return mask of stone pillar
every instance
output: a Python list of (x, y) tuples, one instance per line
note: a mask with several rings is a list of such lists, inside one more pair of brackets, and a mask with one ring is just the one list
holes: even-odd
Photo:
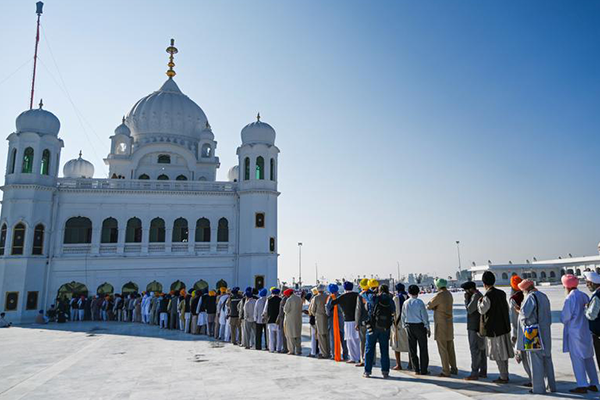
[(143, 228), (142, 231), (143, 231), (142, 235), (141, 252), (142, 254), (146, 254), (148, 253), (149, 239), (149, 228)]
[(119, 225), (118, 232), (119, 230), (118, 237), (117, 250), (117, 254), (122, 254), (124, 253), (125, 239), (126, 231), (126, 227), (123, 227), (120, 223)]

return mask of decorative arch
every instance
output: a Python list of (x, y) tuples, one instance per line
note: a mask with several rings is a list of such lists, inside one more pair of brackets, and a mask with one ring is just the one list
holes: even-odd
[(45, 227), (42, 223), (35, 225), (33, 240), (32, 255), (44, 255), (44, 245)]
[(102, 224), (101, 237), (101, 243), (118, 243), (118, 222), (115, 218), (109, 217), (104, 220)]
[(208, 158), (212, 157), (212, 148), (210, 144), (206, 143), (202, 145), (201, 152), (201, 157), (204, 158)]
[(188, 224), (187, 219), (180, 217), (174, 221), (173, 227), (172, 238), (172, 243), (188, 242), (189, 235)]
[(157, 159), (157, 163), (162, 164), (170, 164), (171, 162), (171, 156), (167, 154), (160, 154)]
[(33, 171), (33, 167), (34, 151), (32, 147), (27, 147), (24, 152), (22, 166), (22, 173), (32, 173)]
[(125, 243), (141, 243), (142, 239), (142, 223), (140, 219), (135, 217), (129, 219), (127, 223), (126, 230)]
[(25, 223), (19, 222), (14, 226), (13, 231), (13, 237), (11, 251), (11, 255), (23, 255), (26, 229)]
[(138, 178), (140, 180), (148, 180), (150, 179), (149, 175), (145, 174), (141, 174)]
[(50, 151), (51, 150), (45, 149), (42, 154), (41, 164), (40, 173), (43, 175), (49, 175), (50, 167), (50, 161), (51, 155)]
[(550, 278), (556, 278), (556, 275), (554, 271), (550, 271)]
[(249, 157), (246, 157), (244, 160), (244, 180), (246, 180), (246, 181), (250, 179), (250, 161)]
[(147, 285), (146, 290), (148, 292), (162, 293), (163, 289), (163, 285), (155, 280), (154, 280)]
[(128, 295), (136, 293), (139, 293), (139, 289), (138, 285), (131, 281), (123, 285), (121, 292), (124, 295)]
[(223, 218), (219, 219), (218, 225), (217, 236), (217, 241), (220, 242), (229, 242), (229, 230), (228, 221), (227, 219), (223, 217)]
[(178, 280), (174, 282), (173, 282), (170, 287), (170, 290), (175, 292), (177, 295), (182, 289), (186, 289), (186, 285), (182, 281)]
[(262, 156), (258, 156), (256, 160), (256, 162), (255, 179), (260, 180), (264, 180), (265, 171), (264, 170), (265, 166), (264, 163), (264, 159)]
[(540, 276), (541, 279), (546, 279), (547, 277), (546, 273), (545, 271), (541, 271)]
[(177, 181), (186, 181), (188, 180), (187, 176), (183, 175), (178, 175), (176, 178)]
[(66, 221), (65, 226), (64, 238), (63, 243), (66, 244), (87, 244), (91, 243), (92, 235), (92, 222), (89, 218), (85, 217), (72, 217)]
[(104, 283), (97, 287), (97, 294), (101, 296), (108, 295), (112, 295), (114, 292), (114, 287), (110, 284), (106, 282), (104, 282)]
[(73, 281), (72, 282), (63, 284), (58, 290), (57, 295), (57, 299), (71, 299), (74, 294), (77, 298), (82, 295), (88, 297), (88, 289), (86, 285), (82, 283)]
[(537, 278), (537, 273), (534, 271), (531, 272), (531, 277), (533, 278)]
[(165, 222), (162, 218), (158, 217), (152, 220), (150, 225), (149, 238), (149, 242), (154, 243), (165, 243)]
[(195, 282), (193, 288), (194, 290), (203, 292), (206, 288), (207, 290), (209, 286), (207, 282), (201, 279), (199, 281)]
[(504, 280), (508, 280), (508, 274), (505, 272), (503, 272), (502, 275), (502, 279)]
[(211, 236), (210, 221), (204, 217), (197, 220), (196, 224), (195, 237), (195, 242), (211, 242)]
[(169, 178), (166, 174), (162, 174), (158, 176), (157, 179), (158, 180), (169, 180)]
[(228, 286), (227, 282), (225, 280), (221, 279), (216, 284), (216, 288), (219, 289), (222, 287), (223, 287), (227, 288)]

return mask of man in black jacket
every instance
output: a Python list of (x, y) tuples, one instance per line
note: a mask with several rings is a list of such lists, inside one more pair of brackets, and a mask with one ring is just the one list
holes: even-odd
[(240, 322), (238, 305), (242, 299), (242, 297), (239, 292), (239, 288), (235, 287), (231, 290), (231, 295), (227, 301), (228, 310), (228, 314), (227, 316), (229, 319), (231, 330), (231, 340), (232, 344), (236, 345), (240, 344), (240, 333), (241, 322)]
[(461, 287), (465, 292), (464, 297), (467, 314), (467, 326), (468, 336), (471, 358), (471, 374), (464, 379), (467, 380), (476, 380), (487, 377), (487, 363), (485, 339), (479, 333), (481, 320), (481, 316), (477, 308), (478, 302), (484, 296), (477, 290), (475, 282), (470, 281), (462, 284)]
[(279, 326), (277, 323), (278, 315), (279, 317), (281, 299), (280, 294), (280, 289), (276, 288), (271, 288), (271, 295), (267, 300), (265, 307), (265, 317), (269, 336), (268, 339), (268, 344), (269, 350), (272, 354), (276, 351), (282, 351), (283, 347), (282, 339), (283, 338), (279, 331)]
[(331, 301), (333, 306), (340, 305), (344, 319), (344, 338), (347, 344), (349, 355), (348, 363), (359, 363), (361, 358), (359, 333), (356, 329), (355, 317), (357, 300), (360, 295), (352, 290), (354, 286), (352, 282), (346, 281), (343, 285), (345, 293)]

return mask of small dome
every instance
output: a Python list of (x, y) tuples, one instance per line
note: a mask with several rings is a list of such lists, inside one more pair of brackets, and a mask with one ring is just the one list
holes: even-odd
[(80, 178), (92, 178), (94, 174), (94, 167), (92, 163), (88, 161), (83, 159), (80, 151), (79, 158), (70, 160), (64, 165), (63, 170), (63, 174), (65, 178), (71, 178), (75, 179)]
[(239, 179), (239, 166), (236, 165), (229, 169), (228, 174), (228, 180), (231, 182), (237, 182)]
[(122, 124), (121, 124), (114, 130), (115, 135), (119, 135), (130, 136), (131, 132), (131, 131), (127, 125), (125, 123), (125, 117), (123, 117)]
[(274, 145), (276, 134), (275, 130), (268, 124), (260, 121), (260, 113), (257, 116), (257, 121), (249, 124), (244, 127), (241, 132), (242, 142), (244, 144), (252, 144), (261, 143), (270, 145)]
[(204, 128), (203, 129), (200, 133), (200, 140), (214, 140), (214, 134), (210, 125), (207, 120)]
[(27, 132), (34, 132), (40, 134), (52, 135), (57, 136), (60, 129), (60, 123), (57, 117), (50, 112), (42, 109), (43, 104), (40, 101), (40, 108), (28, 110), (19, 115), (16, 120), (16, 133)]

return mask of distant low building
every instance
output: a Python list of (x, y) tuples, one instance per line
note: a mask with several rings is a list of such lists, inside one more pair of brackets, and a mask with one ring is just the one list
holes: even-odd
[[(583, 272), (588, 271), (595, 271), (600, 273), (600, 255), (578, 257), (569, 256), (568, 258), (560, 258), (556, 259), (527, 262), (523, 264), (494, 264), (476, 265), (470, 268), (473, 281), (481, 281), (484, 271), (492, 271), (496, 277), (496, 281), (498, 285), (506, 285), (510, 284), (510, 280), (513, 275), (518, 275), (524, 278), (529, 278), (539, 282), (559, 282), (562, 275), (567, 274), (572, 274), (579, 277), (583, 276)], [(600, 243), (598, 249), (600, 254)]]

